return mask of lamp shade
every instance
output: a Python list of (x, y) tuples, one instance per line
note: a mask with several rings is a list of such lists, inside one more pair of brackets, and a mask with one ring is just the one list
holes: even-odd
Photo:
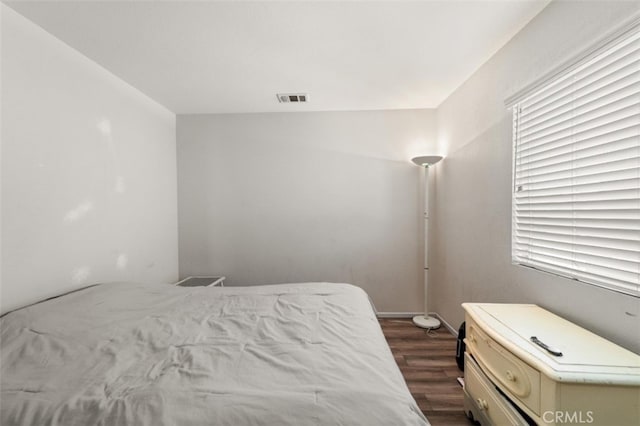
[(412, 158), (412, 162), (420, 166), (427, 166), (427, 167), (436, 163), (440, 161), (444, 157), (440, 156), (420, 156)]

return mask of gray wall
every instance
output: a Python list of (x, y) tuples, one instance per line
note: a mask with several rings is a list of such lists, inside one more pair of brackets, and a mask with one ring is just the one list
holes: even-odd
[(420, 169), (408, 161), (412, 156), (431, 151), (435, 141), (434, 110), (405, 110), (401, 111), (203, 115), (178, 116), (178, 160), (180, 275), (224, 274), (231, 285), (245, 285), (313, 281), (349, 282), (365, 288), (380, 311), (422, 311), (422, 241)]
[(432, 249), (430, 253), (430, 282), (431, 308), (438, 312), (451, 324), (457, 327), (463, 319), (462, 302), (503, 302), (536, 303), (632, 350), (640, 351), (640, 299), (517, 266), (511, 265), (511, 113), (504, 107), (504, 100), (518, 90), (539, 78), (595, 41), (640, 10), (639, 2), (574, 2), (554, 1), (437, 109), (438, 139), (442, 150), (449, 153), (447, 158), (436, 166), (433, 174), (435, 189), (432, 207)]
[(1, 185), (2, 199), (0, 309), (4, 311), (92, 283), (118, 280), (169, 282), (177, 279), (177, 205), (176, 182), (175, 115), (159, 105), (4, 5), (0, 5), (2, 40), (2, 131)]

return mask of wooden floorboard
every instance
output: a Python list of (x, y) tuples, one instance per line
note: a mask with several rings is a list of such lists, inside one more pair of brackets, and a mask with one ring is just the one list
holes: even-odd
[(463, 376), (455, 361), (456, 338), (444, 328), (429, 332), (414, 326), (410, 319), (380, 319), (380, 324), (397, 363), (404, 377), (410, 391), (420, 408), (433, 426), (443, 426), (447, 425), (466, 426), (474, 424), (465, 416), (463, 409), (463, 393), (462, 388), (457, 382), (456, 378)]

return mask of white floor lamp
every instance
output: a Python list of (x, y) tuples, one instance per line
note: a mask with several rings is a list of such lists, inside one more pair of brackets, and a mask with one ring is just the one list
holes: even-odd
[(413, 321), (416, 326), (427, 329), (433, 329), (437, 328), (441, 325), (439, 320), (428, 315), (428, 276), (429, 272), (428, 259), (428, 233), (429, 229), (428, 225), (429, 217), (429, 167), (442, 160), (442, 156), (421, 156), (411, 159), (415, 164), (424, 168), (424, 189), (425, 193), (424, 206), (425, 247), (424, 266), (424, 315), (413, 316)]

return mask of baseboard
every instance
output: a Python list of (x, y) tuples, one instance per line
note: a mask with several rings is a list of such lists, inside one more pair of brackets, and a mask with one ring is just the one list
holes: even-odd
[(430, 315), (432, 315), (439, 319), (443, 326), (456, 337), (458, 336), (458, 330), (454, 328), (446, 321), (445, 321), (443, 317), (437, 313), (430, 313)]
[[(423, 312), (377, 312), (376, 315), (379, 318), (411, 318), (418, 315), (423, 315)], [(430, 312), (429, 315), (434, 317), (438, 319), (445, 328), (452, 334), (457, 337), (458, 335), (458, 330), (452, 327), (448, 322), (444, 320), (442, 316), (435, 312)]]
[(376, 314), (378, 318), (411, 318), (414, 316), (421, 315), (424, 313), (420, 312), (377, 312)]

